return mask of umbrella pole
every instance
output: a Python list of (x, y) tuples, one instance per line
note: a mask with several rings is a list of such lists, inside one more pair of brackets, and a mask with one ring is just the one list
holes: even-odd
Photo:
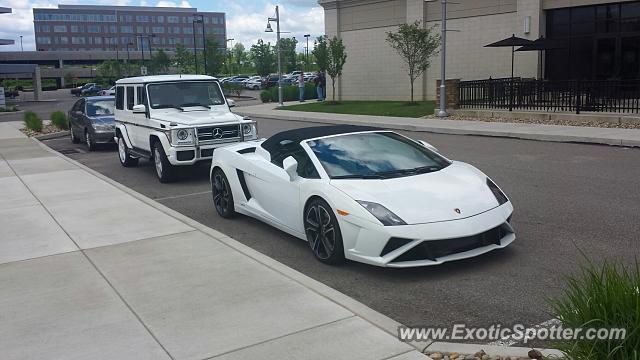
[(509, 105), (509, 111), (513, 111), (513, 94), (514, 86), (513, 88), (514, 76), (514, 60), (515, 48), (516, 47), (512, 46), (511, 68), (510, 88)]

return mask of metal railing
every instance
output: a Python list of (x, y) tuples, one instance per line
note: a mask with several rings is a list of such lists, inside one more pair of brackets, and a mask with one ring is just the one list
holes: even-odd
[(503, 78), (469, 81), (460, 81), (459, 86), (459, 106), (463, 108), (488, 109), (528, 110), (554, 112), (595, 112), (640, 113), (640, 80), (570, 80), (554, 81), (519, 78)]

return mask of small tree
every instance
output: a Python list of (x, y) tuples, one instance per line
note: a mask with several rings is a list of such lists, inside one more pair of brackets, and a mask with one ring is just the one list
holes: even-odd
[(316, 63), (319, 69), (319, 71), (323, 72), (327, 70), (328, 56), (328, 48), (325, 36), (321, 36), (316, 39), (314, 48), (311, 53), (314, 58), (316, 59)]
[(216, 40), (210, 39), (206, 39), (206, 45), (207, 67), (205, 70), (205, 74), (215, 75), (219, 75), (226, 61), (225, 51)]
[(179, 72), (180, 73), (187, 73), (185, 74), (193, 73), (194, 71), (193, 53), (189, 52), (181, 43), (176, 46), (176, 51), (175, 55), (174, 60), (175, 65)]
[(422, 75), (430, 65), (430, 61), (431, 57), (438, 53), (438, 49), (440, 44), (440, 35), (432, 33), (433, 27), (429, 28), (423, 28), (418, 20), (417, 21), (412, 24), (401, 24), (397, 32), (387, 32), (387, 36), (386, 40), (400, 55), (406, 63), (408, 74), (410, 78), (411, 94), (411, 103), (414, 103), (414, 83), (417, 78)]
[(335, 102), (335, 82), (338, 77), (342, 75), (342, 70), (344, 65), (346, 61), (347, 55), (345, 51), (345, 48), (341, 39), (335, 36), (328, 41), (328, 55), (327, 59), (326, 70), (332, 81), (332, 101)]
[(66, 72), (64, 75), (64, 78), (65, 86), (68, 87), (71, 85), (72, 85), (74, 79), (72, 74), (70, 72)]

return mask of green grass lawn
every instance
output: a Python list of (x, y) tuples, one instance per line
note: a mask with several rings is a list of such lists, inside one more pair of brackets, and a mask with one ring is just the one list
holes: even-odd
[(411, 105), (404, 101), (342, 101), (336, 104), (332, 104), (329, 102), (316, 102), (312, 100), (306, 103), (286, 106), (279, 109), (285, 110), (332, 113), (367, 115), (405, 117), (421, 117), (427, 115), (431, 115), (434, 113), (435, 101), (422, 101)]

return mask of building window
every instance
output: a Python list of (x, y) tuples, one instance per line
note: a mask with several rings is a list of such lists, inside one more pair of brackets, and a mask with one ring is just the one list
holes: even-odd
[(86, 43), (86, 41), (85, 37), (71, 37), (71, 43), (74, 44), (78, 45), (82, 45)]
[(152, 28), (152, 32), (155, 34), (160, 34), (164, 33), (164, 27), (158, 26)]
[(164, 23), (164, 16), (157, 16), (156, 19), (157, 23)]
[(60, 44), (68, 44), (68, 37), (64, 36), (62, 37), (60, 37)]
[(173, 29), (173, 33), (176, 34), (180, 34), (180, 27), (174, 27)]
[(101, 29), (101, 26), (99, 25), (88, 25), (87, 27), (87, 31), (90, 33), (100, 33)]
[(122, 25), (124, 26), (120, 26), (120, 32), (125, 33), (133, 33), (133, 26), (127, 25)]
[(137, 15), (139, 16), (136, 16), (136, 21), (139, 22), (149, 22), (149, 16), (143, 15), (145, 16), (141, 15)]
[(177, 16), (168, 16), (167, 19), (168, 23), (178, 23), (180, 22), (180, 18)]
[(94, 40), (94, 44), (98, 44), (96, 45), (102, 44), (102, 38), (100, 37), (95, 37)]
[(218, 18), (216, 17), (214, 17), (211, 19), (213, 24), (218, 24)]
[(66, 25), (55, 25), (53, 28), (54, 32), (67, 32), (67, 28)]
[(182, 29), (183, 33), (186, 34), (193, 34), (193, 28), (191, 27), (185, 27), (183, 28)]
[(49, 37), (37, 37), (37, 43), (40, 44), (51, 44), (51, 38)]
[(142, 26), (137, 26), (136, 31), (136, 32), (142, 34), (140, 33), (144, 33), (144, 27)]

